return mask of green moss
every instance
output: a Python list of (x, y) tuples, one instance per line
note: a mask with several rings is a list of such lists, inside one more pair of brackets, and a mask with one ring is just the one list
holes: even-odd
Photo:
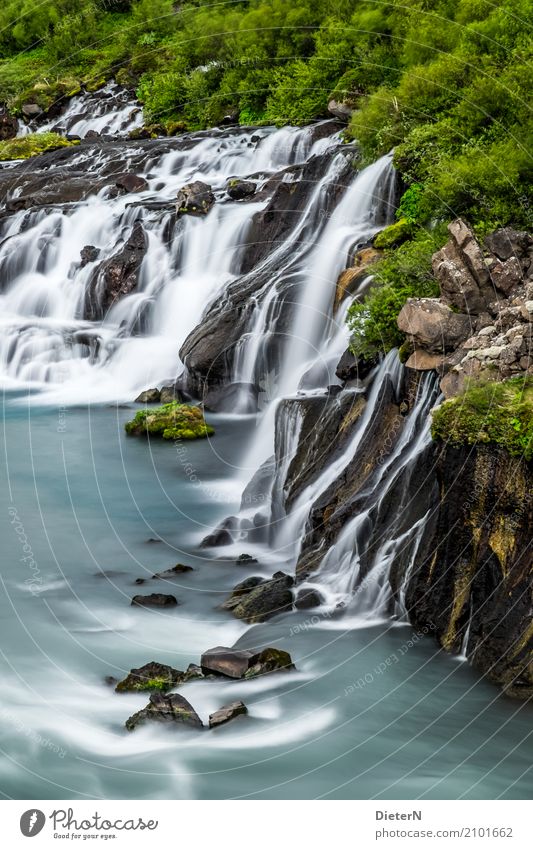
[(78, 144), (80, 142), (74, 141), (69, 141), (64, 137), (54, 133), (50, 133), (33, 134), (5, 141), (0, 143), (0, 161), (25, 159), (42, 154), (47, 151), (53, 150)]
[(405, 217), (387, 227), (376, 235), (373, 242), (374, 247), (378, 249), (387, 249), (398, 246), (412, 236), (413, 229), (411, 224)]
[(502, 446), (513, 456), (519, 456), (531, 461), (533, 457), (533, 379), (529, 377), (516, 377), (503, 382), (485, 382), (471, 383), (464, 394), (445, 402), (433, 412), (432, 433), (433, 438), (457, 445), (466, 444), (496, 444)]
[(126, 432), (131, 435), (139, 435), (143, 434), (160, 435), (164, 439), (184, 439), (189, 440), (206, 437), (215, 433), (214, 429), (206, 423), (202, 412), (199, 407), (183, 404), (175, 401), (155, 409), (146, 409), (138, 411), (132, 421), (126, 423), (125, 428)]

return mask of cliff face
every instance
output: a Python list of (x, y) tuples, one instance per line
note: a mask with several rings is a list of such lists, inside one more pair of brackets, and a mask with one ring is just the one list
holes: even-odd
[(509, 695), (528, 697), (533, 695), (533, 566), (531, 529), (533, 525), (533, 467), (522, 459), (511, 458), (506, 451), (489, 445), (474, 447), (443, 447), (437, 452), (435, 470), (439, 488), (439, 499), (435, 514), (427, 527), (417, 560), (407, 582), (405, 599), (409, 617), (416, 627), (430, 627), (442, 647), (456, 653), (465, 648), (468, 659), (489, 679), (502, 686)]

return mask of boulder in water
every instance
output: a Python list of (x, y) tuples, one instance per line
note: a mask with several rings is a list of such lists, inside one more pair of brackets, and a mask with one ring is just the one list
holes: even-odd
[(97, 260), (100, 254), (100, 250), (94, 246), (90, 245), (86, 245), (80, 252), (81, 263), (81, 267), (84, 267), (88, 264)]
[(194, 571), (192, 566), (181, 564), (176, 564), (176, 565), (166, 570), (156, 573), (151, 577), (154, 579), (169, 579), (188, 572)]
[(247, 180), (231, 179), (226, 187), (227, 194), (234, 200), (241, 200), (254, 196), (257, 186), (255, 182)]
[(122, 297), (129, 294), (136, 289), (141, 265), (148, 246), (148, 240), (141, 222), (137, 221), (133, 226), (129, 237), (115, 255), (106, 260), (96, 269), (89, 285), (86, 300), (85, 317), (91, 320), (97, 320), (102, 319), (111, 307)]
[(199, 407), (173, 402), (154, 409), (144, 409), (137, 412), (133, 420), (125, 424), (126, 433), (133, 436), (146, 435), (154, 436), (169, 440), (189, 440), (206, 437), (214, 434), (214, 429), (205, 422), (202, 411)]
[(148, 595), (138, 595), (134, 596), (131, 602), (131, 606), (154, 607), (173, 607), (178, 605), (178, 600), (171, 594), (153, 593)]
[(241, 650), (218, 646), (205, 652), (201, 659), (201, 666), (203, 674), (213, 674), (234, 679), (250, 678), (276, 671), (286, 671), (295, 669), (291, 656), (288, 652), (272, 647), (268, 647), (258, 652), (247, 650)]
[(39, 105), (35, 103), (27, 103), (22, 105), (22, 113), (26, 118), (30, 119), (34, 119), (39, 117), (43, 115), (43, 111)]
[(210, 186), (200, 181), (195, 181), (184, 186), (178, 191), (176, 202), (176, 210), (178, 214), (183, 214), (204, 215), (208, 213), (215, 201), (215, 197)]
[(249, 712), (246, 706), (242, 701), (236, 701), (223, 706), (209, 716), (209, 727), (213, 728), (226, 723), (231, 720), (239, 716), (245, 715)]
[(233, 589), (231, 593), (221, 606), (222, 609), (233, 610), (240, 602), (243, 596), (250, 592), (251, 590), (264, 583), (265, 579), (259, 576), (252, 576), (237, 584)]
[(300, 610), (312, 609), (320, 606), (323, 602), (323, 597), (317, 590), (310, 588), (303, 588), (299, 590), (295, 600), (295, 607)]
[(233, 540), (231, 532), (237, 525), (237, 521), (236, 517), (231, 516), (222, 521), (213, 532), (208, 535), (201, 541), (201, 548), (216, 547), (232, 544)]
[(203, 724), (191, 704), (182, 696), (176, 693), (165, 695), (161, 693), (155, 693), (150, 696), (150, 702), (145, 708), (132, 715), (125, 723), (127, 730), (131, 731), (148, 721), (157, 721), (199, 729), (203, 728)]
[(163, 386), (160, 391), (160, 404), (167, 404), (176, 401), (181, 403), (185, 400), (183, 395), (179, 389), (173, 384)]
[(169, 666), (152, 661), (139, 668), (132, 669), (125, 679), (117, 683), (115, 688), (116, 692), (162, 691), (173, 689), (175, 687), (184, 680), (185, 673)]
[(118, 176), (115, 181), (115, 186), (123, 193), (137, 193), (145, 191), (149, 188), (149, 184), (144, 178), (132, 173), (125, 173)]
[(160, 403), (160, 392), (157, 388), (148, 389), (141, 392), (135, 400), (135, 403), (149, 404), (156, 403)]
[(267, 647), (254, 656), (244, 677), (247, 679), (281, 671), (286, 672), (296, 670), (289, 652), (272, 647)]
[(233, 612), (236, 617), (244, 620), (251, 624), (264, 621), (278, 614), (291, 610), (293, 603), (292, 587), (294, 583), (294, 578), (282, 572), (276, 572), (271, 579), (245, 593), (238, 605), (233, 608)]

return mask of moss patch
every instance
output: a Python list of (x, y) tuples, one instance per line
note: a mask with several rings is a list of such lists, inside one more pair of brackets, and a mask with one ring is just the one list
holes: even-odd
[(151, 434), (161, 436), (165, 439), (192, 439), (203, 438), (214, 434), (214, 429), (206, 423), (202, 411), (199, 407), (180, 403), (175, 401), (152, 410), (140, 410), (130, 422), (126, 423), (125, 428), (126, 432), (131, 435)]
[(528, 377), (516, 377), (503, 382), (472, 383), (464, 394), (445, 402), (433, 412), (432, 434), (433, 438), (455, 444), (493, 443), (502, 446), (513, 456), (519, 456), (531, 461), (533, 454), (533, 379)]
[(396, 247), (408, 239), (412, 234), (413, 226), (405, 217), (387, 227), (376, 235), (373, 242), (374, 247), (378, 249), (386, 249)]
[(29, 159), (28, 158), (39, 155), (47, 151), (53, 150), (78, 144), (80, 142), (74, 141), (70, 141), (63, 137), (55, 133), (49, 133), (33, 134), (8, 140), (0, 143), (0, 161)]

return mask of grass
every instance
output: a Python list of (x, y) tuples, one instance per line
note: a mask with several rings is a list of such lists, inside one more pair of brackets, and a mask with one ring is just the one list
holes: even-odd
[(47, 133), (33, 134), (0, 142), (0, 161), (17, 160), (29, 159), (31, 157), (39, 155), (45, 152), (71, 146), (80, 143), (77, 141), (69, 141), (64, 137), (52, 132)]
[(206, 423), (202, 411), (199, 407), (180, 403), (175, 401), (152, 410), (144, 409), (139, 411), (132, 421), (126, 423), (125, 428), (126, 432), (131, 435), (137, 435), (148, 434), (160, 436), (164, 439), (191, 439), (204, 438), (215, 433), (214, 429)]

